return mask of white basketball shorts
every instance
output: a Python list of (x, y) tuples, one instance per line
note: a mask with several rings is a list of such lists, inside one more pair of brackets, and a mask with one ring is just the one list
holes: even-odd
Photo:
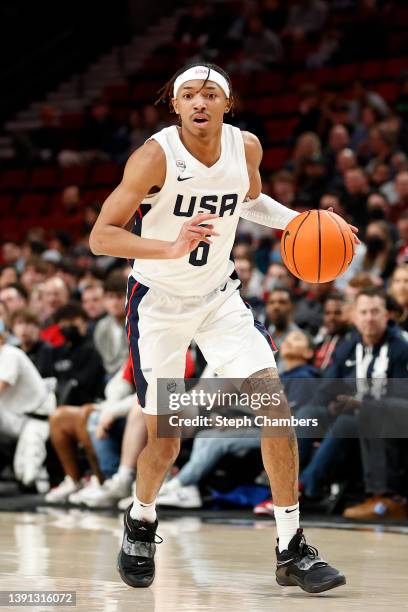
[(157, 379), (184, 379), (186, 354), (191, 341), (195, 341), (210, 366), (220, 377), (244, 379), (264, 368), (276, 368), (274, 353), (276, 347), (265, 327), (255, 320), (251, 308), (244, 302), (239, 293), (237, 279), (231, 279), (208, 295), (196, 297), (179, 297), (141, 284), (131, 275), (128, 282), (126, 305), (126, 324), (136, 389), (140, 404), (145, 413), (154, 415), (158, 413), (157, 400)]

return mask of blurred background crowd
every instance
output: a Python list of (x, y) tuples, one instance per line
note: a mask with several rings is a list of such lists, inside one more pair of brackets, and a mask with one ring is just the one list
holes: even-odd
[[(119, 181), (126, 158), (152, 134), (177, 119), (165, 107), (153, 105), (159, 89), (184, 62), (200, 59), (220, 64), (232, 77), (235, 110), (226, 120), (257, 135), (265, 149), (262, 167), (263, 191), (292, 209), (330, 208), (358, 227), (361, 243), (347, 272), (332, 283), (313, 285), (298, 281), (281, 263), (280, 232), (241, 220), (233, 252), (243, 297), (252, 307), (256, 318), (265, 323), (279, 349), (276, 360), (294, 413), (304, 416), (317, 416), (327, 424), (324, 436), (299, 440), (301, 472), (299, 487), (305, 508), (339, 512), (355, 520), (375, 518), (406, 519), (407, 453), (403, 439), (367, 439), (359, 435), (359, 395), (301, 394), (298, 379), (405, 379), (408, 372), (408, 8), (396, 0), (292, 0), (240, 0), (182, 6), (168, 18), (165, 36), (152, 35), (153, 42), (137, 69), (130, 69), (117, 45), (109, 56), (120, 73), (117, 82), (107, 82), (92, 100), (84, 94), (91, 90), (86, 70), (75, 82), (75, 99), (60, 97), (61, 103), (37, 102), (27, 120), (8, 120), (0, 137), (0, 232), (0, 479), (5, 483), (17, 479), (21, 491), (37, 491), (49, 503), (83, 504), (95, 508), (125, 505), (134, 479), (137, 457), (146, 439), (128, 356), (124, 309), (128, 262), (90, 254), (88, 236), (104, 200)], [(158, 499), (161, 505), (183, 508), (253, 506), (257, 513), (272, 514), (273, 506), (261, 466), (259, 432), (247, 437), (207, 436), (202, 430), (186, 444)], [(186, 377), (212, 376), (194, 343), (186, 356)], [(381, 410), (381, 395), (373, 398), (373, 410)], [(404, 411), (404, 401), (396, 398), (395, 411)]]

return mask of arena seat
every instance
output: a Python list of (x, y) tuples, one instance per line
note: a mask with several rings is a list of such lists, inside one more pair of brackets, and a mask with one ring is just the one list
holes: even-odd
[(85, 114), (82, 112), (72, 112), (70, 113), (65, 113), (61, 115), (60, 122), (60, 127), (64, 130), (79, 130), (82, 126), (84, 119)]
[(101, 185), (114, 185), (119, 181), (120, 177), (120, 167), (117, 163), (113, 162), (104, 162), (96, 165), (92, 168), (88, 182), (88, 186)]
[(5, 195), (0, 195), (0, 217), (4, 217), (8, 215), (11, 209), (12, 204), (14, 199), (12, 195), (8, 194), (3, 194)]
[(27, 182), (28, 172), (22, 169), (11, 169), (3, 172), (0, 176), (0, 190), (4, 191), (11, 190), (20, 190), (25, 188)]
[(80, 165), (73, 165), (62, 168), (60, 176), (60, 186), (76, 185), (80, 186), (83, 185), (86, 179), (88, 167)]
[(282, 167), (287, 160), (289, 156), (289, 152), (290, 150), (286, 147), (273, 147), (265, 150), (263, 156), (262, 164), (261, 165), (261, 169), (267, 172), (272, 172), (277, 170)]
[(46, 167), (42, 167), (34, 168), (32, 171), (29, 183), (29, 189), (53, 189), (59, 186), (58, 173), (59, 175), (58, 168), (53, 166)]
[(299, 119), (293, 118), (294, 119), (270, 120), (266, 122), (266, 131), (267, 137), (269, 142), (279, 142), (288, 141), (292, 134), (294, 128)]
[(41, 213), (45, 208), (49, 200), (49, 195), (42, 193), (24, 193), (18, 200), (16, 206), (16, 211), (19, 216), (24, 215), (29, 217), (42, 215)]

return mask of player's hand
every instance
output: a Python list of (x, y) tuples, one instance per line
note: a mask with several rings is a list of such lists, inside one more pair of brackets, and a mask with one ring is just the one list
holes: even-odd
[[(356, 245), (360, 244), (361, 242), (357, 236), (356, 234), (358, 233), (359, 229), (356, 227), (350, 224), (349, 225), (349, 226), (354, 236), (354, 241)], [(326, 210), (329, 212), (334, 212), (333, 207), (328, 207)]]
[(171, 245), (169, 252), (169, 258), (179, 258), (190, 253), (192, 251), (198, 246), (200, 242), (204, 242), (208, 244), (212, 244), (211, 236), (220, 236), (217, 232), (214, 231), (214, 227), (211, 223), (204, 226), (200, 226), (203, 222), (219, 218), (219, 215), (215, 214), (197, 214), (188, 221), (184, 223), (176, 240)]

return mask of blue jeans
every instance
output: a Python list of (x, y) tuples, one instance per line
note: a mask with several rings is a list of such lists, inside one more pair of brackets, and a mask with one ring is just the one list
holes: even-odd
[(305, 469), (300, 473), (300, 481), (303, 485), (306, 496), (315, 497), (319, 495), (322, 485), (330, 481), (330, 476), (338, 470), (345, 462), (349, 453), (358, 443), (355, 439), (359, 437), (358, 421), (353, 414), (343, 414), (338, 416), (324, 438)]
[(95, 435), (95, 431), (101, 415), (99, 411), (95, 410), (88, 418), (87, 426), (87, 430), (92, 442), (95, 452), (97, 456), (100, 468), (106, 479), (114, 475), (119, 468), (120, 462), (121, 447), (123, 435), (126, 424), (126, 418), (120, 418), (114, 421), (109, 431), (108, 437), (104, 439), (97, 439)]
[(188, 461), (176, 476), (183, 486), (193, 485), (197, 485), (200, 481), (218, 462), (222, 457), (230, 453), (236, 455), (243, 454), (252, 449), (260, 449), (260, 429), (256, 428), (251, 428), (247, 430), (247, 436), (243, 437), (233, 437), (230, 432), (211, 430), (213, 431), (205, 430), (198, 433), (194, 439), (192, 451)]

